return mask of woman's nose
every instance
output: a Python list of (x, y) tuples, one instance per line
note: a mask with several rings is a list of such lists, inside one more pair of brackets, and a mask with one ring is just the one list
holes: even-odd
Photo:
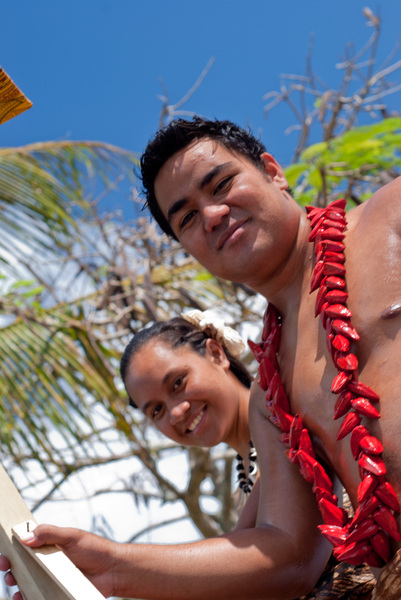
[(190, 403), (188, 401), (184, 400), (173, 405), (170, 410), (170, 421), (172, 425), (173, 425), (181, 421), (190, 407)]
[(202, 213), (203, 213), (204, 226), (207, 231), (213, 231), (222, 221), (229, 213), (230, 209), (228, 205), (223, 203), (215, 203), (211, 204), (209, 203), (204, 205)]

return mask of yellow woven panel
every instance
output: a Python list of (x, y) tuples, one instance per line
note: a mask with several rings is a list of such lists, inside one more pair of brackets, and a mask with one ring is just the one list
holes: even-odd
[(0, 66), (0, 124), (1, 124), (26, 110), (32, 106), (32, 102), (24, 96), (24, 95), (14, 83), (4, 70)]

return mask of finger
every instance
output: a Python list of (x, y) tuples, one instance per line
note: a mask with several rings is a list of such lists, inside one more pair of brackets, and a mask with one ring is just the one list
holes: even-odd
[(41, 524), (37, 526), (31, 531), (20, 534), (20, 538), (23, 543), (31, 547), (37, 547), (45, 545), (68, 545), (68, 543), (74, 540), (74, 534), (75, 530), (72, 528), (59, 527), (52, 525)]
[(8, 571), (10, 568), (11, 567), (10, 562), (7, 558), (6, 556), (0, 555), (0, 571)]
[(11, 587), (12, 586), (17, 585), (17, 582), (13, 575), (11, 571), (10, 571), (6, 573), (4, 579), (6, 584)]

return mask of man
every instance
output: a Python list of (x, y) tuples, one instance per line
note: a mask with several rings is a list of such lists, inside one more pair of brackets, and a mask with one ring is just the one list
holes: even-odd
[[(321, 526), (323, 532), (336, 546), (337, 557), (381, 567), (398, 545), (389, 543), (400, 535), (383, 520), (398, 519), (397, 507), (388, 510), (377, 494), (393, 498), (387, 484), (400, 496), (397, 397), (397, 362), (400, 352), (397, 334), (401, 313), (401, 286), (397, 275), (401, 213), (397, 197), (400, 193), (400, 180), (394, 181), (345, 217), (343, 205), (335, 205), (329, 212), (308, 214), (291, 198), (282, 168), (255, 138), (228, 122), (211, 122), (196, 118), (192, 121), (176, 121), (157, 134), (142, 157), (142, 171), (148, 206), (162, 228), (215, 275), (248, 285), (265, 296), (270, 307), (265, 324), (265, 343), (253, 348), (261, 366), (259, 380), (252, 393), (251, 420), (252, 438), (257, 448), (261, 474), (260, 495), (253, 494), (248, 503), (259, 503), (256, 522), (242, 518), (233, 534), (176, 547), (176, 561), (167, 563), (163, 546), (152, 550), (153, 564), (149, 563), (149, 546), (116, 546), (95, 536), (40, 525), (27, 543), (35, 547), (46, 542), (57, 543), (105, 594), (130, 595), (135, 587), (139, 597), (175, 598), (204, 597), (210, 590), (210, 573), (219, 573), (219, 588), (213, 588), (218, 598), (292, 598), (310, 592), (327, 559), (321, 537), (315, 535), (320, 516), (315, 499), (308, 496), (305, 485), (317, 492), (320, 511), (328, 524)], [(361, 497), (364, 511), (352, 522), (337, 504), (328, 474), (336, 473), (348, 492), (355, 510)], [(338, 422), (332, 418), (336, 394), (345, 396), (336, 411), (347, 419), (348, 434), (337, 441)], [(365, 417), (371, 403), (362, 393), (369, 393), (380, 410), (380, 420)], [(335, 305), (351, 310), (355, 334), (348, 316), (335, 314)], [(366, 530), (372, 531), (379, 554), (366, 542)], [(253, 586), (240, 587), (248, 572), (254, 573)], [(332, 242), (345, 243), (345, 249), (332, 243), (327, 251), (327, 235), (338, 236)], [(338, 279), (338, 288), (324, 285), (328, 276)], [(326, 274), (327, 263), (337, 265), (338, 274)], [(340, 316), (341, 333), (333, 333), (335, 317)], [(350, 448), (351, 428), (359, 434)], [(338, 265), (343, 265), (346, 254), (346, 279)], [(334, 289), (337, 302), (326, 300)], [(387, 473), (383, 472), (381, 455), (386, 459)]]
[[(269, 522), (269, 506), (279, 498), (271, 483), (274, 469), (262, 441), (271, 418), (280, 425), (288, 437), (293, 415), (298, 415), (312, 440), (316, 453), (331, 466), (345, 486), (355, 509), (362, 507), (354, 521), (335, 511), (332, 504), (320, 498), (319, 506), (329, 524), (338, 527), (337, 556), (352, 561), (366, 561), (374, 567), (382, 566), (399, 546), (399, 511), (401, 460), (398, 433), (400, 422), (398, 403), (400, 340), (397, 335), (401, 318), (401, 284), (398, 267), (401, 245), (401, 177), (382, 188), (367, 202), (345, 215), (343, 203), (337, 203), (326, 211), (311, 211), (309, 217), (295, 202), (289, 193), (283, 170), (271, 155), (257, 147), (257, 143), (228, 122), (210, 122), (194, 119), (193, 123), (174, 124), (158, 134), (142, 158), (142, 171), (148, 206), (162, 228), (180, 241), (184, 248), (214, 274), (230, 280), (244, 283), (263, 295), (275, 309), (269, 313), (281, 322), (281, 340), (274, 349), (279, 351), (280, 376), (291, 405), (283, 415), (271, 405), (271, 372), (264, 386), (255, 386), (251, 408), (252, 432), (261, 462), (261, 499), (259, 507), (259, 523)], [(299, 450), (297, 443), (290, 455), (311, 482), (313, 465)], [(333, 392), (339, 395), (333, 420)], [(345, 416), (340, 434), (336, 419)], [(368, 538), (360, 526), (371, 527)], [(380, 418), (375, 406), (380, 397)], [(327, 528), (321, 530), (330, 538), (331, 530)], [(352, 431), (351, 448), (347, 438)], [(375, 537), (373, 545), (365, 540)]]

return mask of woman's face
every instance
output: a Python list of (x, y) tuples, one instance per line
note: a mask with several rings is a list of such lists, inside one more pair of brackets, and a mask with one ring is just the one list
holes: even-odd
[(216, 340), (208, 339), (206, 345), (206, 352), (204, 357), (192, 350), (189, 344), (173, 349), (168, 343), (157, 338), (151, 338), (132, 358), (128, 368), (125, 383), (129, 395), (135, 403), (162, 433), (182, 445), (211, 447), (223, 441), (230, 443), (238, 428), (237, 421), (239, 416), (240, 390), (242, 385), (229, 369), (229, 362), (221, 346)]

